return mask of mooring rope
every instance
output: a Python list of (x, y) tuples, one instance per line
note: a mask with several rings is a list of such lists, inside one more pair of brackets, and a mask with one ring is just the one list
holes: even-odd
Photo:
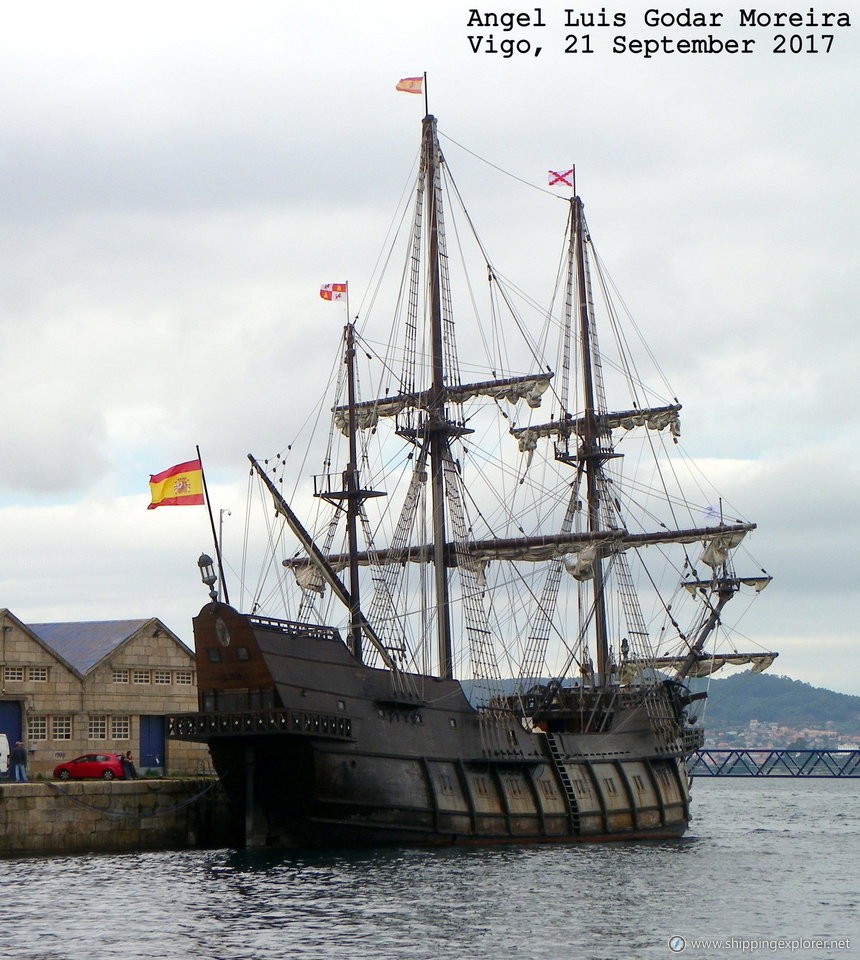
[(211, 783), (198, 793), (167, 808), (146, 813), (142, 812), (132, 812), (123, 810), (104, 808), (74, 796), (58, 784), (50, 781), (45, 781), (47, 786), (51, 787), (60, 795), (83, 806), (91, 808), (109, 816), (119, 818), (125, 817), (134, 818), (150, 818), (170, 813), (192, 803), (197, 801), (209, 791), (221, 783), (220, 779), (216, 778)]

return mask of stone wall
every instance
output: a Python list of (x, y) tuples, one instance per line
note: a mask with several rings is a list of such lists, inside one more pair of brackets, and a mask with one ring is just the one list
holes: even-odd
[(86, 781), (62, 783), (0, 783), (0, 856), (17, 856), (152, 849), (181, 849), (215, 847), (230, 845), (226, 799), (218, 782), (210, 779), (166, 780), (153, 779), (132, 781)]

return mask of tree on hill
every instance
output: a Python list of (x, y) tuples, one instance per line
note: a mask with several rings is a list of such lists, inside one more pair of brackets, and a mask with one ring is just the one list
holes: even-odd
[(706, 726), (723, 728), (735, 725), (746, 726), (751, 719), (793, 727), (823, 727), (829, 720), (839, 727), (860, 728), (860, 697), (834, 692), (783, 676), (746, 672), (723, 679), (701, 680), (692, 681), (690, 685), (694, 690), (709, 689), (709, 694), (705, 722)]

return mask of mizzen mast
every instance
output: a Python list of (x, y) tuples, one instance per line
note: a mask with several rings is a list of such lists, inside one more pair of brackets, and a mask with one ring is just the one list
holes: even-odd
[[(584, 464), (588, 513), (588, 531), (594, 533), (601, 529), (600, 514), (601, 501), (600, 482), (604, 460), (613, 454), (602, 449), (600, 443), (600, 431), (595, 404), (595, 393), (592, 348), (592, 320), (588, 295), (587, 271), (584, 244), (584, 219), (581, 199), (577, 195), (571, 199), (572, 209), (573, 252), (577, 277), (578, 296), (577, 300), (583, 384), (583, 428), (578, 453), (579, 460)], [(599, 551), (594, 563), (593, 589), (597, 679), (601, 685), (607, 685), (609, 678), (609, 650), (602, 560)]]

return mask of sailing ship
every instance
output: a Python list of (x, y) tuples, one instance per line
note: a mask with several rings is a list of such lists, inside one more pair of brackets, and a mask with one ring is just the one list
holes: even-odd
[[(730, 663), (765, 669), (776, 653), (716, 649), (724, 637), (724, 607), (740, 591), (757, 593), (771, 577), (735, 573), (733, 553), (755, 524), (724, 516), (725, 509), (684, 502), (665, 459), (679, 439), (679, 402), (653, 402), (629, 360), (611, 368), (631, 391), (619, 410), (607, 407), (607, 363), (599, 347), (593, 286), (611, 292), (575, 192), (569, 198), (558, 302), (545, 311), (542, 338), (520, 319), (513, 322), (526, 346), (516, 368), (495, 356), (479, 376), (462, 376), (454, 330), (454, 289), (443, 208), (458, 197), (440, 146), (435, 117), (424, 118), (395, 349), (383, 354), (347, 319), (329, 442), (313, 493), (321, 514), (313, 529), (283, 493), (287, 456), (249, 462), (275, 508), (277, 567), (299, 592), (289, 615), (276, 617), (256, 597), (248, 614), (231, 606), (209, 556), (199, 561), (211, 598), (194, 620), (200, 711), (169, 718), (169, 736), (206, 742), (249, 846), (327, 846), (593, 841), (680, 837), (691, 819), (687, 759), (702, 745), (701, 704), (686, 682)], [(514, 299), (481, 245), (495, 323)], [(374, 398), (361, 399), (358, 357), (377, 361), (381, 384)], [(657, 466), (645, 482), (621, 469), (636, 435), (635, 459), (654, 452)], [(645, 554), (673, 575), (679, 594), (661, 594)], [(373, 452), (384, 462), (385, 486), (371, 473)], [(640, 600), (642, 583), (656, 594), (650, 613)], [(649, 520), (633, 523), (626, 510), (642, 505)], [(552, 330), (559, 359), (543, 360)], [(678, 597), (687, 597), (693, 607), (686, 621)], [(483, 339), (490, 353), (498, 342), (495, 331)], [(403, 477), (403, 491), (388, 488), (393, 477)], [(499, 455), (482, 452), (496, 437)]]

